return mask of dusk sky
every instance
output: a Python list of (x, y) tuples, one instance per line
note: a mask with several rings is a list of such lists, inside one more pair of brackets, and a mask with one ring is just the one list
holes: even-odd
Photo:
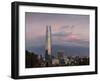
[(26, 49), (30, 51), (34, 51), (34, 48), (43, 46), (45, 47), (46, 26), (49, 25), (51, 26), (52, 38), (52, 45), (70, 46), (74, 46), (74, 47), (76, 46), (89, 48), (89, 21), (90, 23), (89, 19), (89, 15), (82, 15), (66, 14), (60, 14), (44, 13), (38, 13), (26, 12), (25, 15), (25, 41)]

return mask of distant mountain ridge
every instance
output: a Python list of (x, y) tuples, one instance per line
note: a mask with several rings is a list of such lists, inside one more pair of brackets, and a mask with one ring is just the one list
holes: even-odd
[[(56, 45), (52, 45), (52, 55), (55, 56), (56, 55), (58, 51), (63, 50), (65, 55), (70, 56), (88, 56), (89, 58), (89, 47), (75, 46), (68, 46)], [(45, 49), (44, 46), (39, 46), (37, 47), (32, 47), (31, 46), (30, 51), (36, 53), (34, 54), (43, 55), (44, 57), (45, 53)], [(25, 49), (28, 50), (29, 52), (29, 49)]]

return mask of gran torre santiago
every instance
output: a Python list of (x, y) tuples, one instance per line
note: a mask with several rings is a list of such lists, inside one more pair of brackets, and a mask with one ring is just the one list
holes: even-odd
[(51, 47), (52, 43), (51, 32), (51, 26), (46, 26), (46, 34), (45, 47), (45, 59), (46, 65), (47, 67), (52, 65), (52, 54), (51, 56), (52, 52), (52, 45)]

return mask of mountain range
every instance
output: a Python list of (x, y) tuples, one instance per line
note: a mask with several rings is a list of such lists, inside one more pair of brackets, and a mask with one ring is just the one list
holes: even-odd
[[(52, 45), (52, 54), (54, 57), (57, 53), (57, 52), (62, 50), (64, 53), (64, 55), (69, 56), (85, 56), (89, 57), (89, 47), (77, 46), (70, 46), (56, 45)], [(36, 54), (44, 56), (45, 54), (45, 47), (43, 46), (39, 46), (37, 47), (32, 47), (29, 49), (25, 49), (27, 50), (35, 53)]]

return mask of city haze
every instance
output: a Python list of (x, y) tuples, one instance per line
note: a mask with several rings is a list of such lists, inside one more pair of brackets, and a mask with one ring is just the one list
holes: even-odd
[(58, 50), (60, 50), (64, 51), (65, 54), (69, 56), (88, 56), (89, 58), (89, 16), (87, 15), (81, 15), (65, 14), (60, 14), (44, 13), (38, 13), (26, 12), (25, 15), (25, 46), (26, 50), (30, 51), (43, 56), (45, 55), (45, 43), (46, 25), (50, 25), (51, 26), (52, 46), (52, 55), (54, 55), (55, 56)]

